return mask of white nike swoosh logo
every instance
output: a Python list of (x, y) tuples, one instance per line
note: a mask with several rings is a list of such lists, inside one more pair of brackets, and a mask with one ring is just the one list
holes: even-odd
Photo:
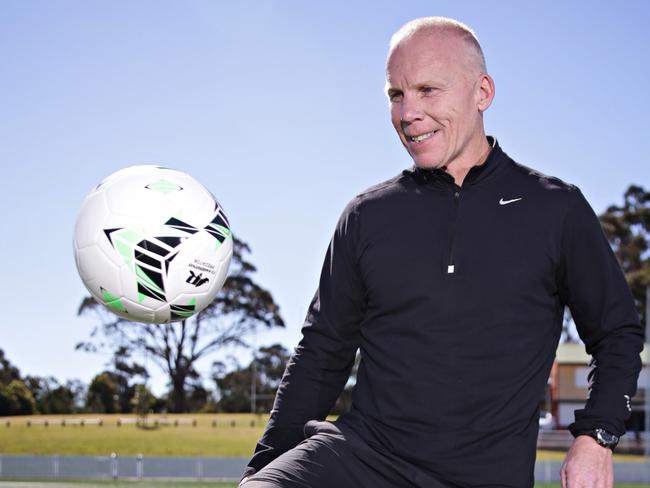
[(522, 197), (518, 198), (517, 198), (509, 200), (504, 200), (502, 197), (499, 201), (499, 204), (502, 205), (506, 205), (517, 201), (522, 200)]

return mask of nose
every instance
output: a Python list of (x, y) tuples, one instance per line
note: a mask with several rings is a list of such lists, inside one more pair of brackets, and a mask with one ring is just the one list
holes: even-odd
[(404, 94), (400, 106), (399, 116), (402, 127), (405, 127), (412, 123), (423, 119), (423, 113), (418, 98)]

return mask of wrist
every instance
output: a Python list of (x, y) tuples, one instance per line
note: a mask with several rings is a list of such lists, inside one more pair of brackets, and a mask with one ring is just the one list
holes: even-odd
[(581, 438), (588, 438), (599, 446), (609, 450), (613, 452), (617, 445), (620, 439), (619, 437), (604, 429), (600, 428), (597, 428), (589, 430), (581, 431), (576, 434), (576, 439)]

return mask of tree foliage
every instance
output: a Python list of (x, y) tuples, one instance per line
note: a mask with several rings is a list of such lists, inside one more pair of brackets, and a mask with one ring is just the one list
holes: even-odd
[(82, 382), (78, 380), (70, 380), (61, 385), (54, 377), (46, 377), (30, 376), (22, 377), (17, 367), (12, 365), (1, 349), (0, 351), (0, 415), (51, 414), (61, 414), (74, 413), (80, 409), (85, 393), (85, 388)]
[(0, 416), (5, 415), (24, 415), (36, 413), (36, 403), (31, 391), (26, 384), (22, 381), (20, 373), (17, 367), (13, 366), (5, 355), (4, 351), (0, 348)]
[(146, 382), (149, 376), (148, 372), (145, 366), (132, 360), (130, 349), (122, 344), (114, 351), (111, 370), (104, 372), (110, 375), (117, 389), (119, 409), (120, 413), (130, 413), (133, 409), (133, 400), (136, 393), (137, 384)]
[(77, 348), (88, 351), (109, 350), (115, 351), (119, 348), (151, 358), (168, 376), (171, 387), (172, 412), (184, 412), (188, 409), (186, 388), (189, 380), (199, 377), (196, 366), (198, 360), (228, 345), (246, 346), (245, 336), (260, 327), (284, 326), (278, 307), (269, 291), (258, 285), (251, 276), (257, 270), (245, 257), (250, 251), (249, 245), (233, 237), (233, 254), (230, 273), (217, 297), (206, 309), (192, 317), (181, 321), (167, 324), (135, 324), (112, 314), (91, 297), (84, 298), (79, 308), (79, 314), (92, 313), (97, 314), (100, 324), (92, 331), (90, 340), (77, 344)]
[(635, 300), (638, 311), (645, 324), (646, 304), (646, 289), (650, 284), (650, 255), (648, 251), (650, 242), (650, 193), (641, 186), (632, 184), (625, 192), (622, 205), (610, 205), (605, 212), (599, 216), (602, 227), (614, 251), (623, 270)]
[(32, 393), (22, 380), (15, 379), (5, 385), (0, 385), (0, 415), (30, 415), (36, 413), (36, 403)]
[(9, 384), (12, 380), (20, 379), (20, 373), (17, 367), (13, 366), (5, 355), (4, 351), (0, 348), (0, 384), (5, 385)]
[(255, 354), (255, 358), (247, 365), (243, 367), (238, 365), (230, 372), (225, 373), (226, 365), (222, 362), (214, 362), (213, 367), (213, 378), (216, 383), (219, 397), (218, 410), (225, 412), (251, 412), (251, 391), (253, 380), (255, 374), (255, 388), (257, 397), (256, 404), (256, 412), (267, 412), (271, 410), (273, 400), (291, 353), (280, 344), (274, 344), (270, 346), (260, 348)]
[(48, 377), (26, 376), (25, 383), (31, 391), (34, 397), (36, 404), (36, 410), (42, 414), (68, 414), (73, 413), (79, 409), (77, 403), (79, 395), (85, 395), (85, 388), (81, 382), (77, 381), (69, 381), (64, 385), (60, 384), (54, 377)]
[(156, 401), (156, 398), (150, 390), (143, 384), (134, 385), (134, 394), (131, 400), (132, 405), (132, 409), (138, 416), (143, 422)]
[[(280, 344), (274, 344), (259, 348), (253, 360), (247, 365), (242, 367), (238, 365), (229, 372), (225, 372), (227, 366), (222, 362), (214, 362), (212, 375), (217, 387), (219, 399), (217, 406), (217, 411), (233, 413), (251, 412), (251, 389), (254, 376), (256, 394), (255, 413), (267, 413), (271, 410), (277, 390), (281, 382), (287, 364), (290, 358), (290, 352)], [(352, 390), (356, 381), (356, 375), (360, 359), (360, 355), (358, 353), (347, 385), (341, 393), (330, 413), (339, 415), (349, 410), (352, 402)]]
[(95, 376), (91, 382), (88, 388), (86, 406), (89, 411), (97, 413), (118, 413), (120, 410), (119, 404), (118, 389), (113, 379), (112, 375), (108, 372), (104, 372)]

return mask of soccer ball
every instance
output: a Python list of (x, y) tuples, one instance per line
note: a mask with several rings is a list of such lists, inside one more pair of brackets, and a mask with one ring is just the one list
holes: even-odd
[(74, 252), (77, 268), (84, 284), (93, 297), (117, 315), (129, 320), (148, 323), (165, 323), (190, 317), (209, 305), (224, 284), (233, 249), (232, 236), (229, 223), (222, 209), (212, 194), (202, 185), (190, 176), (180, 171), (151, 165), (141, 165), (122, 169), (104, 179), (85, 199), (76, 223), (74, 235)]

